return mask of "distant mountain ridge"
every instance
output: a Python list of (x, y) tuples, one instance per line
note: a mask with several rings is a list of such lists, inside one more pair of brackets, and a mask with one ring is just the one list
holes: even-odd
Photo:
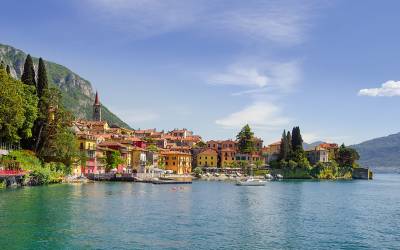
[(317, 141), (315, 142), (309, 143), (303, 142), (303, 148), (306, 150), (312, 149), (321, 144), (326, 143), (322, 141)]
[(373, 139), (361, 143), (356, 145), (350, 146), (354, 148), (359, 152), (361, 158), (359, 162), (362, 166), (369, 167), (379, 172), (400, 172), (400, 133), (387, 136)]
[[(77, 118), (90, 119), (92, 118), (92, 106), (95, 94), (91, 83), (69, 69), (59, 64), (47, 61), (45, 61), (47, 70), (48, 79), (50, 84), (58, 87), (61, 91), (63, 95), (63, 102), (66, 108), (73, 112)], [(27, 54), (21, 50), (15, 48), (7, 45), (0, 44), (0, 60), (1, 60), (11, 67), (11, 74), (15, 77), (20, 79)], [(108, 110), (106, 106), (102, 105), (102, 118), (111, 124), (114, 124), (122, 127), (129, 128), (129, 125), (124, 122), (109, 110)], [(38, 58), (33, 57), (34, 66), (36, 71), (38, 64)]]

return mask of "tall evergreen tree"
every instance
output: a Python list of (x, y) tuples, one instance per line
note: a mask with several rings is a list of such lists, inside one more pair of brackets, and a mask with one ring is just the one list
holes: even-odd
[(4, 62), (2, 60), (0, 63), (0, 70), (3, 69), (4, 69)]
[(286, 132), (286, 130), (284, 130), (281, 139), (280, 154), (279, 156), (280, 160), (287, 160), (288, 156), (289, 145), (288, 142)]
[(250, 153), (254, 151), (254, 142), (253, 140), (254, 134), (251, 130), (250, 126), (247, 123), (238, 134), (237, 136), (239, 152), (242, 153)]
[(292, 150), (295, 151), (299, 150), (303, 150), (303, 140), (301, 135), (300, 128), (298, 127), (294, 127), (292, 131), (292, 141), (291, 139), (292, 146)]
[(22, 73), (21, 80), (22, 82), (28, 85), (31, 85), (36, 86), (35, 75), (35, 73), (32, 59), (29, 53), (25, 61), (23, 75)]
[(37, 93), (40, 99), (43, 94), (44, 92), (48, 87), (48, 82), (46, 68), (44, 62), (42, 58), (40, 58), (39, 61), (38, 71), (37, 88)]
[(292, 149), (292, 139), (290, 131), (288, 131), (286, 136), (287, 140), (286, 138), (288, 146), (288, 158), (291, 159), (292, 157), (293, 150)]
[(11, 75), (11, 70), (9, 65), (7, 65), (6, 70), (7, 74), (10, 75)]

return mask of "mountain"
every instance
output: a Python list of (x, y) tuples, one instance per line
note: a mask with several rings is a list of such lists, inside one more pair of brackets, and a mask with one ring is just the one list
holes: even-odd
[[(95, 94), (91, 83), (69, 69), (61, 65), (51, 62), (46, 61), (46, 65), (49, 83), (51, 85), (56, 86), (61, 90), (65, 107), (74, 113), (75, 117), (85, 119), (91, 119), (92, 115), (92, 106)], [(20, 78), (23, 72), (23, 67), (27, 54), (20, 50), (7, 45), (0, 44), (0, 60), (11, 66), (11, 73), (15, 78)], [(102, 106), (102, 118), (110, 124), (118, 125), (122, 127), (129, 128), (129, 125), (124, 122), (103, 105)], [(38, 62), (38, 58), (33, 58), (34, 66), (37, 70)]]
[(312, 149), (319, 145), (326, 142), (321, 141), (317, 141), (315, 142), (309, 143), (303, 142), (303, 146), (304, 150)]
[(354, 148), (360, 153), (360, 159), (359, 163), (363, 166), (371, 168), (378, 172), (400, 172), (400, 133), (396, 133), (385, 137), (382, 137), (366, 141), (356, 145), (350, 146)]

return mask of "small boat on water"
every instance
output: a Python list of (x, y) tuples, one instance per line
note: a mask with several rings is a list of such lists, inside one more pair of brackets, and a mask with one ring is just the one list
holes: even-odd
[(266, 174), (265, 177), (265, 179), (271, 180), (275, 178), (270, 174)]
[(283, 179), (283, 176), (281, 174), (277, 174), (276, 177), (278, 179)]
[(239, 181), (235, 184), (239, 186), (265, 186), (266, 183), (267, 182), (259, 179), (255, 179), (251, 177), (243, 181)]

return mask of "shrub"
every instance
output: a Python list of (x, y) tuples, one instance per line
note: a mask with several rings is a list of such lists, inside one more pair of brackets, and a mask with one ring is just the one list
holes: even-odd
[(200, 176), (203, 172), (203, 171), (200, 167), (196, 167), (194, 170), (194, 174), (197, 176)]

